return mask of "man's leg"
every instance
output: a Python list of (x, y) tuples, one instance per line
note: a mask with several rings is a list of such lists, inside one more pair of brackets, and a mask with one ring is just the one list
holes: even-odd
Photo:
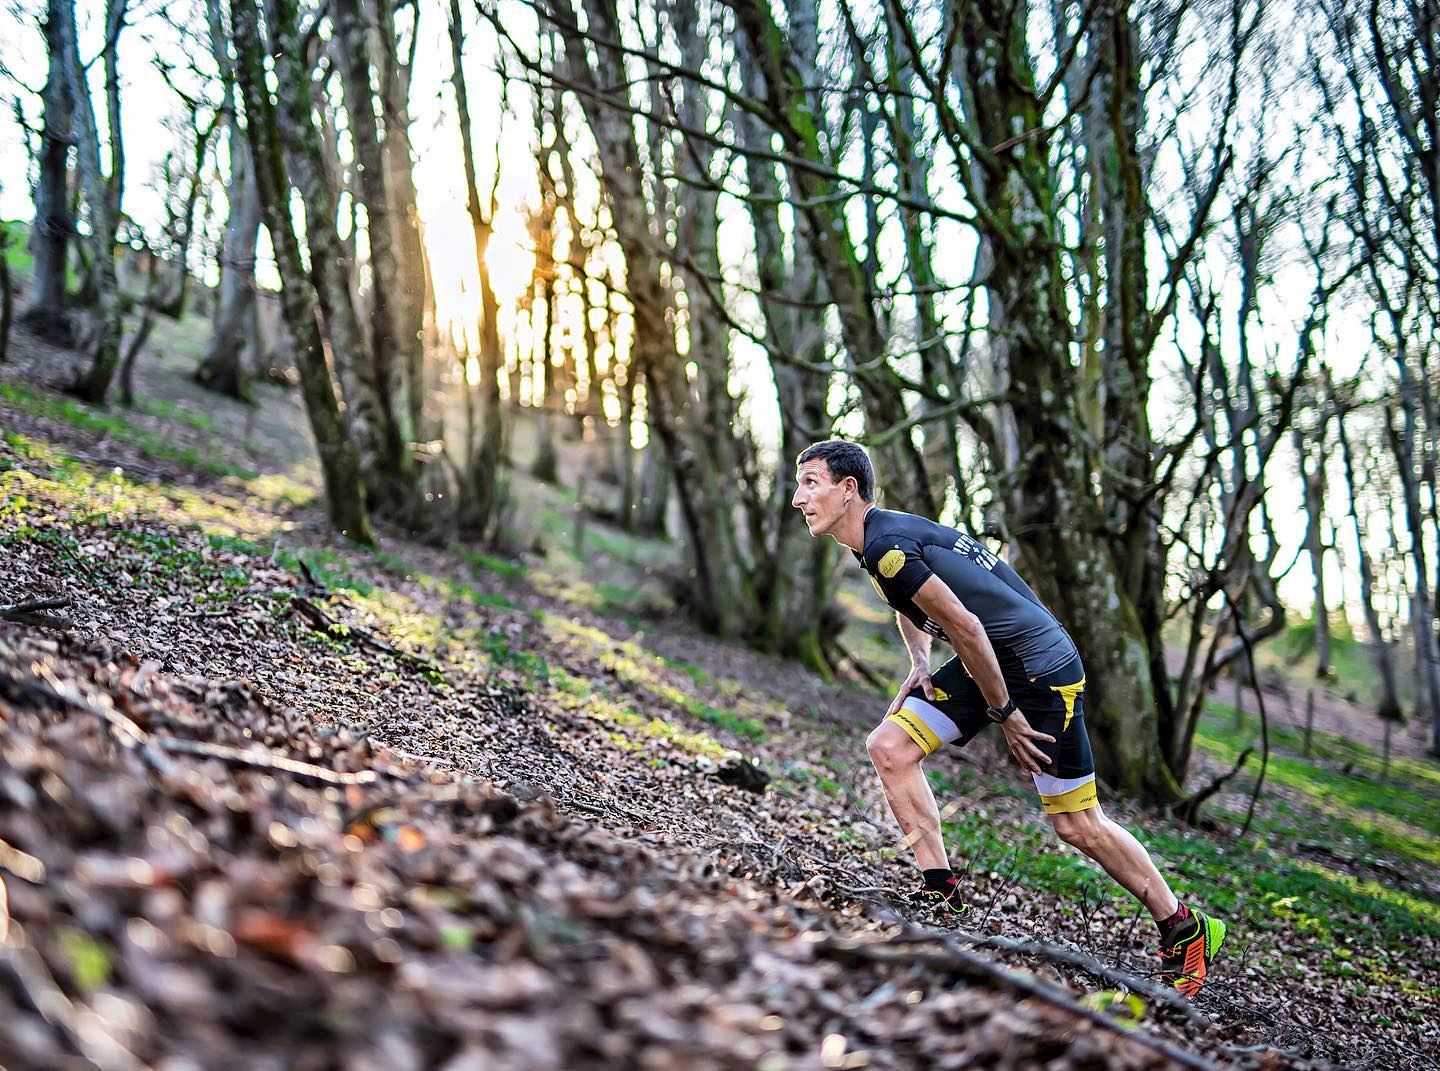
[(867, 749), (879, 776), (893, 815), (906, 841), (913, 849), (917, 865), (923, 870), (950, 869), (941, 834), (939, 812), (933, 793), (921, 767), (925, 751), (895, 722), (887, 720), (874, 730), (867, 739)]
[(1096, 861), (1118, 883), (1138, 899), (1158, 923), (1170, 918), (1178, 909), (1179, 903), (1166, 881), (1154, 864), (1148, 852), (1131, 833), (1108, 818), (1098, 803), (1084, 810), (1049, 815), (1051, 823), (1059, 837)]

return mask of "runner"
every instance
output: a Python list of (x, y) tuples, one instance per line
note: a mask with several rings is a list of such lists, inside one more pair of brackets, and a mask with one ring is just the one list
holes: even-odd
[[(831, 439), (808, 447), (797, 459), (797, 488), (791, 504), (801, 510), (812, 538), (827, 534), (852, 551), (895, 616), (913, 667), (867, 745), (894, 816), (924, 876), (914, 899), (946, 911), (965, 911), (943, 844), (937, 803), (921, 768), (922, 760), (949, 742), (962, 747), (991, 722), (1000, 724), (1014, 758), (1031, 775), (1044, 810), (1059, 837), (1093, 859), (1149, 910), (1159, 930), (1161, 966), (1184, 996), (1198, 994), (1227, 931), (1224, 923), (1178, 900), (1142, 845), (1104, 814), (1097, 797), (1094, 766), (1083, 713), (1085, 675), (1079, 653), (1065, 629), (1010, 566), (968, 534), (915, 515), (882, 509), (874, 504), (874, 473), (865, 450), (853, 443)], [(930, 650), (934, 636), (948, 641), (957, 654), (931, 675)]]

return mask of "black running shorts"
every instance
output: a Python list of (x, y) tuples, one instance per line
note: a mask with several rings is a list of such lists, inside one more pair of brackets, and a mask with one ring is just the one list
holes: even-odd
[[(1032, 680), (1005, 674), (1010, 695), (1032, 728), (1056, 738), (1053, 744), (1036, 740), (1036, 746), (1053, 761), (1043, 766), (1044, 773), (1032, 774), (1046, 814), (1082, 811), (1096, 805), (1095, 766), (1083, 714), (1084, 667), (1078, 655), (1057, 670)], [(911, 690), (899, 711), (889, 717), (928, 755), (951, 743), (962, 747), (991, 723), (984, 696), (957, 656), (931, 675), (936, 697), (928, 700), (921, 688)]]

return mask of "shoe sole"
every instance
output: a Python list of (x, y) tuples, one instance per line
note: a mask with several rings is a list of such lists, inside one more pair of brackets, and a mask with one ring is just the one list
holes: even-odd
[(1224, 922), (1216, 918), (1202, 915), (1204, 922), (1204, 952), (1199, 976), (1181, 975), (1174, 982), (1175, 987), (1185, 998), (1192, 998), (1200, 991), (1208, 977), (1209, 967), (1219, 955), (1228, 930)]

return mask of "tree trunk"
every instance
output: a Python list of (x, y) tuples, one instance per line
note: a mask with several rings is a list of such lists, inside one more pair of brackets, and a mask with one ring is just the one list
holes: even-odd
[(1345, 417), (1343, 413), (1337, 415), (1336, 426), (1344, 463), (1349, 499), (1350, 518), (1357, 549), (1361, 600), (1381, 682), (1381, 698), (1378, 713), (1385, 720), (1396, 720), (1402, 716), (1398, 685), (1398, 678), (1392, 649), (1383, 632), (1375, 598), (1376, 577), (1373, 562), (1367, 549), (1358, 506), (1358, 489), (1351, 444), (1345, 425)]
[[(819, 307), (823, 293), (814, 259), (800, 252), (792, 265), (786, 262), (776, 165), (749, 155), (745, 160), (747, 184), (752, 196), (748, 206), (756, 243), (758, 279), (766, 342), (772, 353), (794, 358), (797, 363), (771, 358), (780, 412), (780, 452), (771, 495), (769, 550), (757, 564), (756, 587), (767, 613), (759, 635), (766, 649), (793, 656), (828, 678), (831, 670), (822, 648), (822, 623), (834, 590), (838, 546), (830, 539), (812, 539), (791, 504), (793, 462), (813, 438), (812, 431), (827, 426), (828, 377), (803, 367), (824, 362), (825, 332), (815, 319), (801, 311), (806, 306)], [(743, 146), (762, 150), (769, 145), (770, 131), (755, 115), (742, 111), (735, 119)], [(736, 41), (738, 62), (751, 70), (743, 38)], [(752, 74), (751, 95), (764, 87), (753, 84)]]
[(248, 142), (238, 121), (232, 117), (228, 122), (230, 153), (230, 178), (227, 188), (229, 212), (220, 253), (220, 278), (211, 335), (204, 356), (193, 377), (204, 387), (238, 399), (249, 401), (251, 368), (246, 367), (247, 340), (255, 309), (255, 264), (261, 205)]
[(1333, 676), (1330, 629), (1324, 575), (1325, 544), (1322, 531), (1325, 493), (1324, 459), (1325, 455), (1325, 422), (1323, 418), (1318, 429), (1313, 470), (1310, 447), (1301, 431), (1296, 429), (1294, 437), (1307, 521), (1304, 542), (1305, 549), (1311, 563), (1313, 583), (1316, 668), (1316, 676), (1325, 680)]
[(395, 278), (390, 296), (397, 337), (402, 340), (404, 389), (410, 436), (418, 439), (427, 438), (424, 409), (426, 394), (425, 353), (438, 342), (430, 267), (423, 242), (416, 202), (408, 104), (413, 63), (423, 3), (410, 5), (415, 24), (410, 35), (411, 54), (403, 60), (398, 53), (399, 44), (394, 17), (397, 6), (387, 1), (373, 4), (377, 44), (376, 67), (384, 135), (382, 146), (386, 189), (389, 193)]
[(486, 538), (493, 529), (503, 493), (501, 477), (505, 432), (505, 410), (501, 403), (499, 380), (504, 360), (498, 326), (499, 305), (494, 292), (486, 257), (493, 230), (497, 184), (491, 188), (489, 208), (482, 208), (476, 172), (467, 84), (463, 68), (463, 27), (460, 0), (450, 0), (450, 37), (452, 49), (452, 83), (456, 98), (467, 190), (467, 209), (472, 225), (480, 289), (481, 315), (479, 338), (479, 383), (465, 390), (473, 391), (477, 429), (468, 438), (459, 520), (462, 533), (472, 538)]
[[(1155, 681), (1156, 661), (1136, 599), (1106, 540), (1110, 525), (1091, 489), (1091, 474), (1102, 470), (1093, 441), (1083, 434), (1084, 417), (1069, 345), (1073, 332), (1068, 316), (1049, 140), (1015, 7), (1000, 0), (985, 0), (965, 7), (960, 37), (971, 46), (959, 52), (966, 116), (980, 188), (979, 227), (991, 244), (991, 269), (985, 285), (989, 305), (1002, 321), (1020, 463), (1009, 476), (1015, 489), (1011, 518), (1023, 571), (1074, 637), (1087, 667), (1087, 713), (1099, 776), (1119, 793), (1172, 801), (1180, 790), (1159, 749), (1156, 697), (1166, 680)], [(1036, 132), (998, 154), (984, 147), (1009, 143), (1017, 131)], [(1152, 552), (1144, 539), (1134, 549), (1143, 556)], [(1128, 395), (1116, 405), (1145, 404)], [(1133, 433), (1144, 436), (1143, 423)]]
[(222, 107), (229, 106), (226, 123), (230, 170), (226, 194), (229, 210), (219, 258), (220, 275), (211, 336), (194, 377), (201, 386), (240, 400), (250, 400), (250, 368), (246, 367), (247, 339), (255, 307), (255, 285), (254, 270), (261, 209), (249, 144), (234, 109), (234, 71), (231, 64), (220, 0), (207, 0), (206, 11), (212, 52), (225, 86)]
[(68, 0), (49, 0), (45, 29), (50, 68), (43, 92), (44, 109), (42, 147), (33, 198), (35, 211), (29, 239), (32, 262), (29, 301), (22, 321), (42, 337), (64, 347), (73, 345), (74, 335), (66, 309), (66, 264), (68, 245), (75, 226), (69, 210), (68, 181), (68, 161), (72, 140), (72, 105), (70, 85), (61, 36), (62, 4)]
[(386, 472), (381, 495), (372, 490), (373, 507), (412, 529), (424, 528), (423, 503), (417, 499), (418, 478), (405, 441), (410, 433), (406, 396), (410, 365), (419, 365), (421, 340), (417, 330), (400, 331), (393, 297), (399, 283), (384, 163), (375, 114), (375, 93), (370, 78), (371, 60), (368, 31), (357, 0), (335, 0), (333, 7), (346, 106), (355, 161), (356, 184), (366, 211), (371, 273), (369, 295), (370, 333), (368, 347), (382, 415)]
[(12, 282), (8, 260), (9, 252), (9, 235), (7, 226), (0, 220), (0, 363), (4, 362), (7, 356), (13, 308)]
[[(231, 7), (238, 80), (247, 118), (247, 131), (261, 202), (280, 274), (282, 307), (301, 377), (301, 387), (324, 478), (329, 516), (341, 534), (365, 545), (373, 545), (356, 451), (345, 432), (316, 317), (318, 295), (306, 282), (299, 247), (289, 212), (290, 190), (282, 145), (304, 135), (301, 130), (282, 128), (267, 89), (263, 58), (266, 43), (261, 40), (254, 0), (233, 0)], [(270, 48), (273, 55), (295, 40), (283, 36), (271, 39)], [(321, 220), (309, 218), (307, 230), (320, 230)], [(305, 93), (303, 81), (289, 90)], [(286, 79), (283, 73), (278, 81), (283, 93)]]
[[(367, 499), (382, 504), (405, 501), (414, 488), (401, 485), (408, 468), (383, 383), (362, 330), (354, 303), (350, 260), (336, 232), (337, 212), (319, 134), (312, 117), (311, 78), (301, 50), (293, 0), (265, 0), (265, 12), (278, 89), (273, 109), (283, 145), (285, 169), (306, 205), (305, 236), (309, 249), (311, 274), (336, 371), (343, 386), (347, 422), (357, 453)], [(257, 169), (268, 164), (255, 160)]]
[[(837, 313), (851, 371), (862, 396), (869, 434), (875, 437), (910, 423), (896, 377), (884, 359), (889, 346), (867, 287), (864, 269), (848, 233), (843, 204), (833, 180), (805, 167), (790, 167), (789, 180), (812, 248)], [(765, 100), (775, 130), (780, 134), (787, 152), (803, 161), (825, 168), (828, 162), (820, 142), (821, 112), (809, 90), (820, 80), (813, 63), (805, 62), (796, 47), (819, 40), (815, 34), (787, 34), (777, 23), (769, 6), (761, 0), (735, 0), (732, 6), (765, 84)], [(932, 497), (923, 460), (908, 434), (891, 434), (874, 450), (885, 488), (885, 504), (922, 515), (937, 516), (939, 505)]]
[[(59, 0), (51, 12), (59, 20), (59, 34), (72, 101), (78, 166), (91, 228), (92, 268), (98, 311), (97, 333), (90, 369), (70, 387), (77, 396), (92, 404), (103, 405), (119, 361), (123, 328), (121, 304), (114, 257), (114, 236), (116, 232), (115, 193), (103, 175), (100, 163), (99, 137), (85, 73), (80, 61), (75, 25), (73, 0)], [(111, 138), (118, 138), (118, 132), (112, 131)]]
[[(644, 375), (646, 408), (653, 436), (661, 442), (681, 508), (694, 576), (692, 610), (701, 626), (725, 636), (746, 636), (756, 607), (754, 591), (737, 537), (736, 519), (725, 483), (731, 474), (719, 472), (705, 461), (709, 454), (685, 365), (668, 319), (672, 311), (662, 268), (666, 253), (650, 228), (640, 152), (629, 117), (596, 99), (614, 93), (624, 107), (627, 81), (621, 56), (611, 47), (597, 46), (595, 70), (586, 60), (586, 44), (574, 30), (565, 26), (565, 67), (568, 79), (589, 88), (579, 99), (596, 140), (605, 190), (618, 242), (625, 256), (628, 297), (633, 308), (632, 374)], [(619, 18), (615, 0), (589, 0), (585, 5), (591, 32), (604, 40), (620, 40)], [(640, 506), (642, 530), (648, 521), (664, 523), (661, 509), (648, 510), (643, 492)], [(647, 473), (652, 462), (647, 448)], [(658, 494), (647, 500), (658, 505)]]

